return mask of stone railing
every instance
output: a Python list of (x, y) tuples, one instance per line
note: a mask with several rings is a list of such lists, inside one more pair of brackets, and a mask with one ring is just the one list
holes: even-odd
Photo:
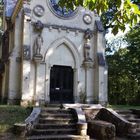
[(13, 132), (17, 135), (19, 135), (23, 137), (26, 135), (28, 135), (31, 131), (31, 130), (36, 122), (37, 122), (38, 115), (40, 114), (41, 110), (41, 108), (37, 107), (33, 108), (33, 109), (30, 115), (24, 122), (20, 123), (15, 123), (14, 126)]
[(34, 107), (32, 113), (30, 115), (25, 121), (26, 127), (25, 125), (26, 129), (25, 127), (26, 135), (28, 135), (30, 133), (33, 127), (36, 123), (39, 115), (41, 111), (41, 108), (39, 107)]
[(81, 108), (76, 108), (74, 109), (77, 115), (78, 119), (77, 125), (78, 129), (76, 130), (78, 130), (78, 134), (83, 136), (86, 135), (87, 135), (87, 124), (86, 120), (85, 115)]
[(87, 124), (85, 114), (81, 107), (81, 105), (76, 105), (76, 104), (73, 106), (68, 104), (64, 104), (64, 108), (69, 108), (76, 114), (77, 118), (77, 129), (78, 135), (85, 136), (87, 135), (87, 126), (88, 128)]
[(115, 125), (116, 129), (116, 135), (121, 136), (126, 136), (128, 134), (135, 134), (136, 132), (136, 124), (134, 123), (132, 123), (128, 121), (122, 117), (117, 113), (113, 110), (111, 109), (102, 108), (98, 114), (96, 115), (95, 120), (100, 120), (109, 122)]

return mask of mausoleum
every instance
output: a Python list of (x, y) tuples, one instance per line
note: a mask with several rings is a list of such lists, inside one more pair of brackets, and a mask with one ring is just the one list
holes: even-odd
[[(5, 24), (3, 38), (2, 49), (3, 51), (1, 60), (4, 65), (4, 70), (2, 73), (1, 84), (1, 99), (6, 100), (10, 104), (20, 103), (26, 105), (33, 103), (37, 104), (52, 103), (96, 103), (107, 104), (107, 66), (105, 56), (105, 47), (104, 30), (100, 18), (95, 11), (91, 11), (80, 6), (74, 10), (63, 8), (58, 5), (58, 0), (33, 0), (29, 1), (17, 0), (8, 0), (5, 4)], [(7, 6), (11, 1), (11, 7)]]

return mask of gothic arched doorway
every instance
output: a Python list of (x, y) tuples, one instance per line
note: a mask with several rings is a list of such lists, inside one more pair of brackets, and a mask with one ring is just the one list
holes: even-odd
[(74, 102), (73, 93), (73, 69), (69, 66), (63, 66), (55, 65), (51, 68), (50, 79), (50, 102), (55, 103), (72, 103)]

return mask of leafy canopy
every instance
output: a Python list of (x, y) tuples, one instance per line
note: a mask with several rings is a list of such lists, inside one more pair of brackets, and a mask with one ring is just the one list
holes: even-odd
[[(100, 0), (64, 0), (59, 0), (59, 4), (62, 6), (66, 6), (68, 8), (74, 9), (75, 7), (80, 5), (90, 9), (91, 11), (96, 10), (97, 12), (100, 16), (104, 13), (103, 20), (103, 22), (106, 29), (107, 25), (109, 27), (111, 26), (113, 30), (111, 31), (115, 34), (117, 34), (119, 29), (121, 29), (123, 32), (125, 29), (125, 25), (127, 24), (131, 25), (129, 26), (131, 27), (140, 21), (140, 11), (138, 6), (140, 3), (136, 0)], [(110, 19), (109, 17), (110, 15)]]
[[(109, 44), (107, 46), (109, 51), (113, 49), (117, 47), (116, 51), (115, 49), (113, 55), (107, 55), (107, 59), (109, 71), (109, 76), (108, 74), (109, 82), (109, 90), (108, 88), (109, 94), (109, 99), (110, 103), (117, 104), (135, 104), (140, 105), (139, 98), (140, 100), (140, 26), (139, 24), (136, 26), (125, 35), (124, 38), (118, 38)], [(124, 49), (123, 47), (123, 43), (127, 43), (127, 45)]]

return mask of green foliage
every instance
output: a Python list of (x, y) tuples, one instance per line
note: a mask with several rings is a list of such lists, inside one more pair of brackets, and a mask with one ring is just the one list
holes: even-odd
[[(79, 6), (80, 5), (88, 8), (93, 11), (94, 10), (96, 10), (99, 15), (105, 14), (104, 15), (102, 18), (103, 22), (105, 26), (113, 27), (112, 32), (115, 34), (117, 34), (119, 29), (121, 29), (123, 32), (125, 29), (125, 25), (128, 24), (132, 27), (137, 23), (140, 21), (140, 11), (136, 1), (126, 0), (115, 0), (117, 1), (111, 0), (73, 0), (69, 1), (65, 0), (60, 0), (59, 2), (61, 6), (65, 6), (68, 8), (74, 9), (75, 6)], [(108, 21), (107, 17), (108, 18), (106, 14), (105, 15), (106, 11), (109, 15), (110, 14), (111, 17)]]
[(0, 105), (0, 132), (4, 132), (6, 131), (12, 127), (14, 123), (19, 123), (24, 121), (26, 117), (30, 114), (30, 111), (23, 107), (18, 106), (14, 106)]
[(117, 110), (123, 110), (136, 109), (140, 109), (140, 106), (136, 106), (124, 105), (109, 105), (106, 107), (111, 108)]
[[(140, 55), (140, 27), (138, 26), (137, 26), (127, 34), (124, 40), (127, 41), (128, 45), (126, 48), (121, 48), (116, 51), (113, 55), (109, 55), (107, 56), (109, 71), (109, 99), (110, 103), (117, 104), (135, 104), (140, 105), (139, 99), (140, 99)], [(113, 47), (116, 45), (112, 46)]]

